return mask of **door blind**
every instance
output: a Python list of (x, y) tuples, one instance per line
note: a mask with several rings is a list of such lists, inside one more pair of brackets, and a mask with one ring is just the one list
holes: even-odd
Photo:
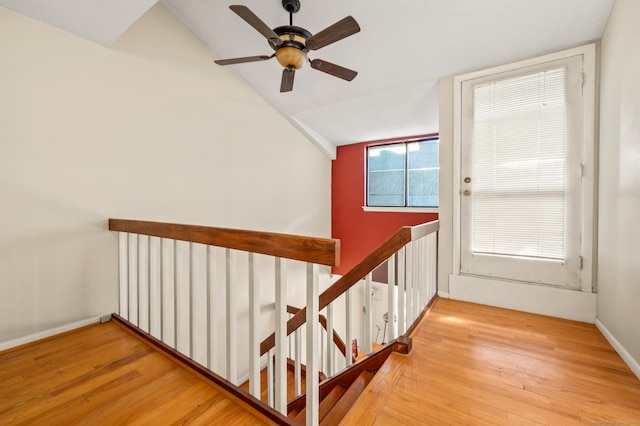
[(477, 253), (565, 260), (565, 253), (567, 112), (565, 90), (566, 69), (562, 67), (473, 86), (473, 97), (472, 252)]

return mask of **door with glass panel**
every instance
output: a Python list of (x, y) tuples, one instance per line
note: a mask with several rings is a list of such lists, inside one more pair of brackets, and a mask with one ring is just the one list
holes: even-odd
[(573, 288), (580, 288), (581, 248), (581, 219), (582, 99), (582, 56), (575, 57), (463, 82), (460, 185), (460, 272), (464, 274)]

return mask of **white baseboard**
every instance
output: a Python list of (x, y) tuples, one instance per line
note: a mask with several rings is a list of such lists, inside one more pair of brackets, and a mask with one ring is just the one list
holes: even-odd
[(101, 318), (101, 316), (94, 317), (68, 324), (40, 332), (4, 342), (0, 342), (0, 351), (2, 351), (16, 347), (42, 339), (66, 332), (72, 330), (88, 325), (99, 322)]
[(607, 340), (621, 357), (630, 368), (635, 375), (640, 379), (640, 363), (633, 358), (625, 348), (601, 322), (596, 317), (595, 324), (596, 326), (601, 332)]
[(590, 323), (594, 324), (596, 316), (596, 294), (545, 286), (485, 278), (451, 274), (449, 285), (449, 294), (451, 299), (471, 302), (561, 318)]
[(442, 298), (450, 298), (450, 296), (449, 292), (439, 291), (437, 292), (438, 296)]

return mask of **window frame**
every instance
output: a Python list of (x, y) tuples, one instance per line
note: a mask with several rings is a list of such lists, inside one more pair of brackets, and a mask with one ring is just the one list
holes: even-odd
[[(407, 188), (408, 178), (408, 171), (407, 167), (408, 159), (408, 153), (405, 157), (404, 181), (405, 191), (405, 206), (369, 206), (369, 148), (387, 145), (409, 144), (409, 143), (432, 140), (440, 140), (439, 132), (403, 138), (398, 138), (374, 141), (365, 144), (364, 155), (364, 191), (363, 198), (364, 200), (362, 208), (364, 212), (392, 212), (415, 213), (437, 213), (440, 206), (407, 206), (408, 192)], [(438, 170), (440, 168), (438, 155)]]

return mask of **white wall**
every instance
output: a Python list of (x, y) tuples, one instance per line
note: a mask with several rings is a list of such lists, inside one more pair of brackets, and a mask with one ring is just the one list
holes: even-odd
[(117, 310), (117, 236), (106, 230), (108, 217), (131, 218), (272, 231), (326, 237), (330, 235), (330, 161), (228, 68), (216, 67), (208, 50), (161, 7), (156, 5), (110, 48), (105, 48), (0, 7), (0, 201), (0, 343)]
[(640, 12), (640, 3), (636, 0), (616, 0), (602, 38), (601, 54), (600, 132), (599, 248), (598, 263), (598, 319), (636, 362), (637, 366), (640, 362), (640, 260), (639, 256), (640, 232), (640, 83), (640, 28), (637, 23)]

